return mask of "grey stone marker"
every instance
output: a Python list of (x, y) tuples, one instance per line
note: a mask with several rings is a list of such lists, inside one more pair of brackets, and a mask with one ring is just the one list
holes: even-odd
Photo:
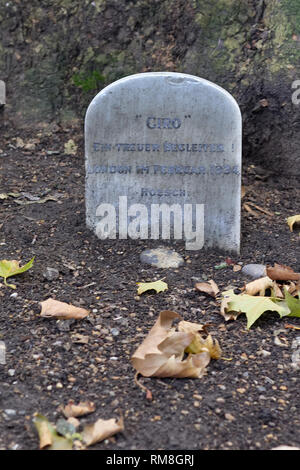
[[(236, 101), (227, 91), (209, 81), (186, 74), (166, 72), (137, 74), (121, 79), (104, 88), (92, 101), (87, 110), (85, 121), (86, 185), (86, 224), (101, 238), (120, 238), (167, 239), (170, 233), (173, 238), (187, 240), (186, 249), (199, 249), (203, 247), (215, 247), (228, 252), (238, 253), (240, 248), (241, 135), (241, 113)], [(169, 216), (172, 225), (170, 231), (162, 226)], [(115, 228), (110, 220), (116, 220)]]

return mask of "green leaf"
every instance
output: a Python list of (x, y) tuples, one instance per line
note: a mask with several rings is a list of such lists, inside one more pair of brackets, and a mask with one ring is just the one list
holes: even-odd
[(288, 291), (286, 287), (284, 287), (285, 299), (285, 301), (289, 308), (291, 312), (289, 315), (289, 316), (296, 317), (300, 317), (300, 291), (298, 291), (298, 298), (292, 296)]
[(223, 297), (230, 301), (226, 304), (226, 312), (232, 311), (237, 312), (242, 312), (246, 314), (247, 320), (247, 329), (249, 329), (262, 314), (267, 311), (276, 311), (281, 317), (289, 315), (291, 311), (289, 307), (285, 301), (279, 301), (275, 303), (271, 298), (262, 296), (253, 296), (246, 294), (242, 294), (236, 295), (233, 290), (230, 290), (222, 293)]
[(19, 267), (19, 261), (15, 260), (0, 260), (0, 277), (4, 277), (4, 283), (5, 285), (15, 289), (16, 287), (15, 285), (6, 283), (7, 278), (15, 275), (20, 274), (28, 270), (32, 267), (34, 260), (34, 256), (29, 262), (22, 267)]

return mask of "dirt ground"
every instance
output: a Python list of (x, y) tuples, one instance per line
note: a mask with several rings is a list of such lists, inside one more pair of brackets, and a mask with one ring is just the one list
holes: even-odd
[[(23, 265), (35, 255), (34, 268), (11, 279), (16, 290), (0, 285), (0, 340), (6, 344), (6, 365), (0, 365), (0, 449), (37, 450), (40, 442), (32, 420), (35, 413), (41, 413), (53, 423), (63, 417), (59, 408), (71, 399), (76, 402), (89, 400), (95, 403), (96, 411), (80, 420), (82, 424), (95, 422), (97, 418), (109, 419), (124, 416), (125, 431), (94, 445), (92, 449), (211, 450), (268, 450), (280, 445), (300, 446), (299, 392), (298, 371), (291, 367), (292, 341), (300, 335), (299, 330), (284, 327), (288, 323), (300, 327), (299, 318), (281, 318), (274, 312), (265, 313), (250, 330), (246, 330), (246, 317), (242, 315), (235, 321), (224, 322), (218, 302), (194, 290), (195, 278), (214, 279), (222, 291), (228, 286), (241, 287), (245, 281), (240, 272), (233, 272), (232, 267), (216, 270), (215, 266), (225, 261), (226, 255), (213, 251), (186, 252), (182, 242), (173, 243), (146, 241), (100, 241), (85, 227), (83, 131), (52, 126), (39, 132), (18, 132), (8, 126), (2, 128), (0, 144), (1, 194), (14, 193), (0, 200), (1, 220), (0, 259), (18, 259)], [(244, 203), (242, 214), (242, 251), (235, 263), (285, 264), (300, 272), (299, 231), (290, 232), (285, 218), (300, 213), (300, 191), (298, 182), (272, 177), (271, 172), (244, 163), (243, 171)], [(211, 323), (210, 331), (219, 342), (225, 359), (211, 361), (203, 379), (139, 379), (152, 393), (153, 401), (147, 400), (143, 391), (135, 383), (130, 357), (153, 325), (161, 310), (175, 310), (186, 320), (201, 323)], [(41, 318), (39, 302), (50, 297), (87, 308), (91, 312), (84, 320), (62, 321)], [(177, 269), (161, 270), (141, 263), (139, 257), (142, 249), (162, 245), (174, 247), (185, 259), (185, 264)], [(158, 280), (164, 277), (170, 288), (162, 293), (137, 296), (137, 282)], [(71, 138), (79, 148), (75, 155), (64, 154), (64, 144)], [(60, 273), (58, 279), (48, 280), (42, 275), (46, 267), (56, 268)], [(281, 347), (274, 341), (279, 329)], [(271, 354), (261, 354), (261, 349)]]

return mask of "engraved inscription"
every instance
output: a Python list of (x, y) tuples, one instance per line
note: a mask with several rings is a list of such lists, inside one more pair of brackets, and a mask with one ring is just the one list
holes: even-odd
[(150, 197), (157, 196), (161, 197), (163, 196), (182, 197), (187, 195), (186, 191), (182, 189), (156, 189), (142, 188), (141, 191), (141, 196), (152, 196)]
[(224, 144), (218, 143), (174, 143), (165, 141), (162, 145), (159, 143), (116, 143), (116, 144), (96, 142), (93, 143), (93, 150), (96, 152), (106, 152), (116, 150), (119, 152), (185, 152), (191, 153), (200, 152), (206, 153), (209, 152), (213, 153), (218, 152), (225, 152)]
[(181, 120), (178, 118), (166, 118), (148, 117), (146, 121), (146, 124), (149, 129), (177, 129), (181, 127)]

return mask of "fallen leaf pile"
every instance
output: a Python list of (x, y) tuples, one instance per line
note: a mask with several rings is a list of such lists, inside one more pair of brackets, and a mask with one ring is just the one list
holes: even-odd
[(221, 356), (221, 352), (218, 342), (209, 335), (204, 339), (204, 331), (202, 325), (185, 321), (179, 321), (177, 329), (172, 326), (174, 319), (181, 319), (180, 315), (174, 312), (166, 310), (160, 313), (157, 320), (145, 339), (132, 356), (132, 363), (137, 372), (146, 377), (200, 378), (204, 375), (206, 368), (212, 357), (216, 359)]
[(79, 433), (77, 429), (81, 423), (75, 418), (81, 416), (91, 413), (95, 411), (95, 405), (91, 402), (82, 402), (76, 405), (71, 399), (65, 407), (59, 407), (68, 420), (59, 419), (55, 425), (49, 422), (47, 418), (40, 414), (36, 414), (33, 421), (39, 436), (39, 448), (49, 450), (72, 450), (73, 447), (83, 449), (112, 436), (115, 434), (124, 430), (124, 425), (123, 418), (116, 419), (112, 418), (107, 420), (101, 419), (96, 420), (94, 423), (85, 425)]
[(235, 320), (240, 313), (245, 313), (247, 318), (247, 328), (249, 329), (264, 312), (271, 311), (276, 311), (282, 317), (288, 316), (291, 317), (300, 317), (300, 273), (295, 273), (292, 268), (282, 265), (277, 264), (267, 268), (267, 276), (260, 278), (245, 285), (241, 293), (235, 294), (233, 289), (226, 291), (222, 293), (221, 309), (221, 313), (226, 320)]

